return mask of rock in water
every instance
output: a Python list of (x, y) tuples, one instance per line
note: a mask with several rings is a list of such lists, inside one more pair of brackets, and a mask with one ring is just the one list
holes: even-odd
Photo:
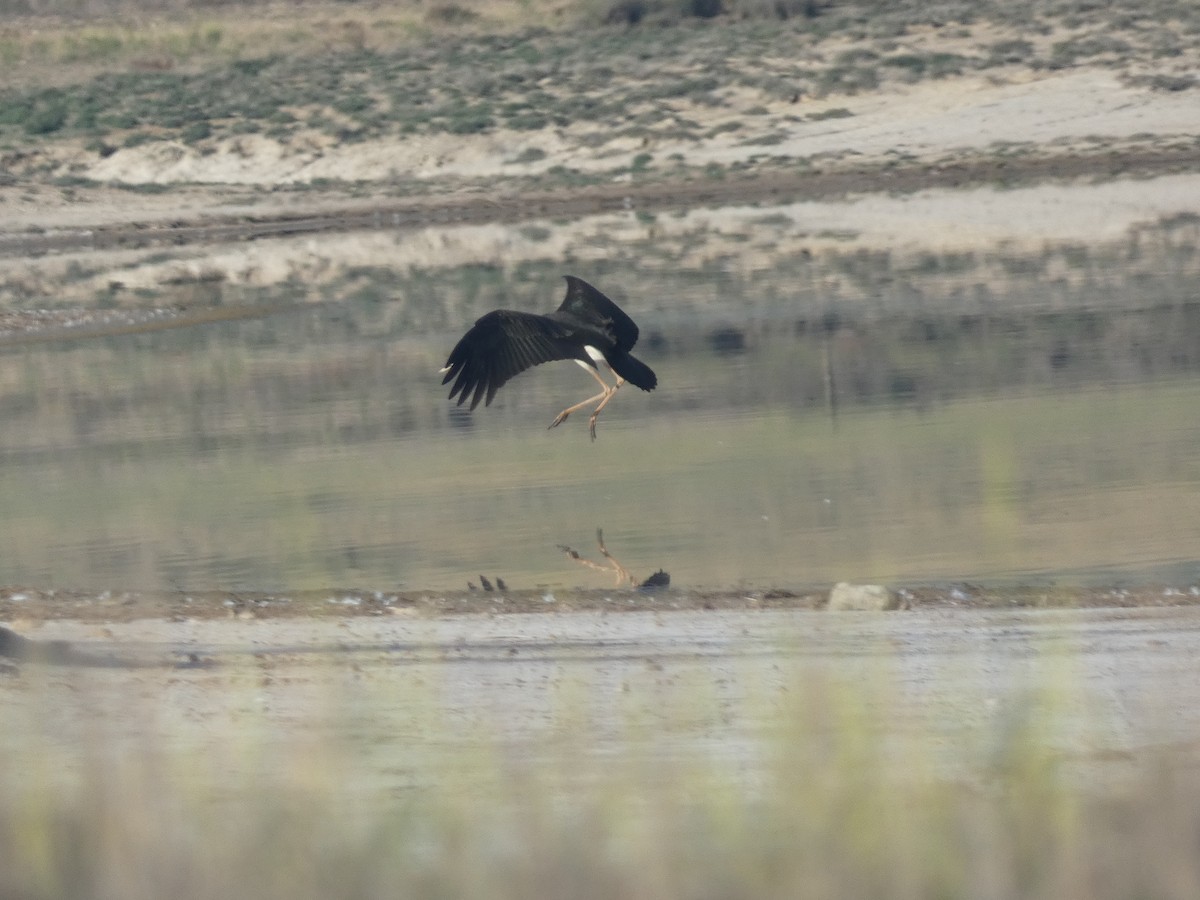
[(842, 582), (834, 586), (830, 593), (827, 608), (832, 611), (882, 611), (899, 609), (901, 605), (899, 597), (883, 585), (858, 585)]

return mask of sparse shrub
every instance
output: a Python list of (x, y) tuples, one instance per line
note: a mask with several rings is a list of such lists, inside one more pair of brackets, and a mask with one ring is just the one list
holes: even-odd
[(601, 20), (606, 24), (616, 24), (637, 25), (645, 19), (650, 5), (646, 0), (617, 0), (608, 7)]
[(181, 139), (188, 143), (193, 143), (206, 139), (212, 135), (212, 129), (208, 121), (198, 121), (190, 124), (183, 129), (181, 135)]
[(884, 65), (890, 66), (907, 70), (915, 76), (923, 75), (926, 65), (926, 58), (915, 54), (898, 54), (882, 60)]
[(527, 112), (514, 115), (505, 120), (508, 127), (518, 130), (538, 130), (545, 127), (549, 121), (546, 116), (532, 112)]
[(850, 67), (861, 62), (872, 62), (879, 59), (879, 55), (873, 50), (863, 47), (855, 47), (843, 51), (838, 54), (834, 61), (835, 65), (842, 67)]
[(356, 93), (340, 99), (334, 104), (334, 108), (343, 113), (349, 115), (363, 112), (370, 109), (374, 106), (374, 100), (369, 96), (363, 93)]
[(878, 74), (874, 68), (847, 66), (834, 66), (822, 72), (818, 82), (819, 92), (824, 94), (835, 93), (855, 93), (859, 91), (873, 89), (878, 86)]
[(546, 158), (546, 152), (540, 148), (534, 147), (529, 147), (521, 151), (512, 161), (515, 163), (527, 163), (536, 162)]
[(0, 126), (7, 125), (20, 125), (29, 117), (32, 107), (32, 103), (23, 97), (5, 101), (0, 107)]
[(96, 98), (87, 98), (77, 106), (74, 112), (74, 116), (76, 127), (86, 130), (92, 130), (98, 128), (98, 118), (102, 108)]
[(118, 112), (102, 116), (98, 120), (99, 125), (112, 129), (123, 130), (137, 127), (139, 123), (139, 119), (131, 114), (124, 112)]
[(444, 25), (459, 25), (475, 21), (480, 17), (476, 12), (453, 3), (437, 3), (430, 7), (425, 14), (426, 21)]
[(601, 6), (597, 18), (605, 24), (637, 25), (643, 22), (653, 24), (671, 24), (690, 18), (711, 19), (722, 15), (741, 20), (816, 18), (830, 4), (828, 0), (737, 0), (612, 0)]
[(723, 5), (721, 0), (686, 0), (685, 10), (688, 15), (700, 18), (711, 18), (715, 17), (723, 12)]
[(931, 76), (937, 78), (961, 73), (965, 62), (963, 57), (950, 53), (934, 53), (927, 59), (927, 73)]
[(84, 61), (96, 61), (114, 58), (121, 52), (125, 43), (120, 36), (110, 32), (85, 32), (78, 35), (68, 35), (63, 43), (62, 52), (63, 60), (67, 62)]
[(64, 127), (68, 118), (68, 112), (65, 100), (60, 97), (55, 97), (47, 101), (35, 104), (24, 122), (24, 131), (30, 135), (42, 135), (55, 132)]
[(785, 142), (788, 137), (787, 133), (775, 131), (767, 134), (760, 135), (747, 139), (742, 142), (742, 146), (776, 146)]
[(110, 156), (115, 152), (117, 148), (101, 140), (93, 140), (85, 143), (85, 150), (96, 154), (101, 158), (106, 158)]
[(1158, 74), (1150, 77), (1149, 82), (1150, 87), (1155, 90), (1174, 92), (1186, 90), (1196, 86), (1197, 80), (1195, 76), (1190, 74), (1174, 75)]
[(193, 37), (197, 41), (198, 45), (208, 48), (214, 48), (220, 44), (223, 38), (223, 31), (221, 27), (217, 26), (209, 26), (201, 30), (197, 29), (192, 32)]
[(830, 119), (837, 119), (851, 117), (855, 114), (844, 107), (836, 107), (813, 114), (808, 117), (810, 121), (820, 121)]
[(730, 15), (745, 19), (773, 19), (788, 20), (794, 18), (814, 19), (821, 13), (823, 4), (816, 0), (727, 0), (727, 11)]
[(154, 139), (151, 134), (142, 131), (138, 131), (128, 134), (123, 142), (123, 147), (128, 148), (132, 148), (149, 142)]
[(1013, 39), (993, 43), (989, 49), (989, 64), (1004, 64), (1019, 63), (1031, 58), (1034, 50), (1033, 46), (1029, 41), (1022, 39)]
[(710, 138), (726, 133), (739, 131), (743, 127), (743, 123), (739, 121), (734, 120), (721, 123), (712, 127), (703, 137)]
[(722, 0), (614, 0), (605, 6), (599, 16), (600, 21), (606, 24), (638, 25), (642, 23), (665, 24), (673, 24), (688, 18), (710, 19), (720, 15), (724, 10)]
[(494, 123), (490, 115), (484, 110), (471, 108), (463, 110), (446, 120), (445, 130), (453, 134), (466, 134), (482, 132), (492, 128)]
[(244, 75), (254, 76), (259, 74), (277, 62), (277, 57), (272, 56), (257, 58), (235, 60), (233, 64), (234, 70)]

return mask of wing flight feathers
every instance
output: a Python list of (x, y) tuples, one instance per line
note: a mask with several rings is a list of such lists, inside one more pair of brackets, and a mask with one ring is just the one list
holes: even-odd
[(639, 330), (633, 320), (610, 299), (595, 287), (574, 275), (566, 275), (567, 293), (557, 312), (581, 320), (611, 336), (618, 352), (629, 353), (638, 340)]
[(489, 406), (499, 388), (514, 376), (531, 367), (549, 361), (572, 358), (572, 348), (561, 339), (566, 335), (563, 327), (545, 316), (498, 309), (480, 318), (451, 351), (445, 369), (444, 384), (454, 381), (450, 394), (450, 400), (457, 398), (459, 407), (470, 398), (470, 409), (475, 409), (482, 399)]

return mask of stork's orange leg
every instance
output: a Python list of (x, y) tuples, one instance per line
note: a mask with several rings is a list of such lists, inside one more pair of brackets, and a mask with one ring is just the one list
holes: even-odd
[(593, 442), (596, 438), (596, 420), (600, 413), (612, 398), (621, 385), (624, 383), (624, 379), (617, 375), (616, 384), (610, 388), (599, 404), (593, 411), (589, 420), (589, 431)]
[(570, 414), (599, 401), (604, 401), (609, 395), (612, 390), (611, 386), (607, 386), (605, 391), (588, 399), (569, 407), (558, 414), (547, 428), (553, 428), (557, 426), (567, 419)]
[[(547, 428), (554, 428), (567, 419), (570, 414), (600, 401), (597, 409), (602, 408), (617, 388), (607, 383), (592, 367), (584, 365), (587, 370), (597, 381), (603, 389), (601, 393), (587, 399), (569, 407), (558, 414)], [(590, 424), (590, 428), (593, 440), (595, 439), (594, 414)]]

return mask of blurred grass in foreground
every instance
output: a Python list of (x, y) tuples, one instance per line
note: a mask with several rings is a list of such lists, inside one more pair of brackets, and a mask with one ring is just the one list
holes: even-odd
[[(53, 746), (62, 736), (60, 711), (41, 703), (44, 724), (5, 738), (0, 785), (0, 898), (321, 898), (348, 897), (798, 898), (1195, 898), (1200, 893), (1200, 781), (1159, 759), (1137, 761), (1130, 778), (1094, 780), (1083, 787), (1056, 744), (1056, 698), (1033, 699), (993, 732), (948, 748), (926, 729), (899, 724), (886, 691), (810, 680), (796, 685), (770, 722), (761, 767), (730, 752), (685, 759), (631, 724), (618, 753), (596, 755), (585, 706), (572, 702), (552, 740), (519, 753), (483, 736), (469, 742), (432, 709), (413, 724), (428, 747), (419, 786), (386, 789), (368, 761), (381, 755), (339, 727), (339, 713), (312, 732), (294, 722), (294, 740), (273, 740), (250, 718), (214, 754), (138, 744), (118, 722), (92, 723), (88, 746)], [(385, 756), (404, 769), (407, 746), (401, 735)], [(132, 708), (162, 718), (148, 692)]]

